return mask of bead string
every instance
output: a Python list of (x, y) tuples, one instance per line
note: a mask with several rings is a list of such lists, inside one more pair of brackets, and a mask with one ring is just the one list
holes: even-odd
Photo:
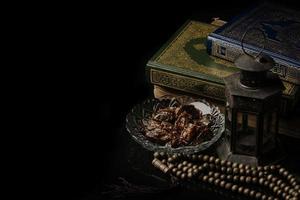
[[(252, 167), (250, 165), (240, 164), (233, 162), (222, 160), (213, 156), (205, 155), (188, 155), (178, 154), (168, 155), (163, 152), (155, 152), (152, 164), (164, 172), (183, 180), (199, 180), (202, 182), (240, 194), (258, 199), (266, 200), (277, 199), (290, 199), (294, 200), (300, 198), (300, 186), (297, 182), (295, 177), (284, 168), (279, 165), (271, 165)], [(260, 186), (260, 191), (257, 186)]]

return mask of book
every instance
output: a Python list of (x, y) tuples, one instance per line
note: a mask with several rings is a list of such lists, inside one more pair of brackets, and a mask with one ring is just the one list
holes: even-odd
[[(278, 133), (284, 135), (300, 139), (300, 125), (299, 127), (300, 121), (300, 109), (299, 109), (297, 109), (289, 118), (281, 117), (279, 121), (279, 126)], [(160, 98), (164, 96), (170, 96), (175, 97), (184, 95), (188, 95), (193, 97), (194, 98), (201, 98), (201, 96), (193, 94), (191, 96), (191, 94), (176, 90), (168, 88), (162, 86), (154, 85), (154, 88), (153, 93), (155, 98)], [(209, 103), (213, 104), (219, 107), (221, 113), (225, 114), (225, 103), (219, 101), (209, 100), (206, 99)], [(243, 120), (240, 117), (239, 121)], [(300, 105), (297, 105), (298, 108), (300, 107)], [(253, 123), (255, 122), (249, 122), (251, 123), (249, 124)], [(298, 104), (300, 103), (299, 101)]]
[[(244, 34), (245, 34), (243, 42), (245, 51), (250, 54), (257, 55), (263, 48), (263, 53), (270, 55), (274, 60), (276, 64), (272, 71), (280, 76), (281, 79), (295, 84), (300, 84), (300, 12), (269, 4), (270, 3), (264, 3), (259, 6), (249, 10), (209, 34), (208, 39), (208, 46), (207, 50), (209, 54), (225, 59), (229, 61), (233, 61), (243, 53), (241, 42)], [(264, 40), (263, 34), (266, 36)]]
[[(207, 54), (205, 45), (208, 34), (216, 30), (218, 26), (194, 21), (187, 21), (171, 38), (148, 62), (146, 66), (146, 73), (151, 84), (162, 86), (193, 94), (200, 95), (204, 97), (220, 101), (225, 102), (225, 87), (223, 78), (239, 71), (239, 69), (234, 66), (233, 63), (222, 59), (211, 56)], [(286, 89), (283, 92), (282, 99), (281, 114), (287, 114), (289, 110), (293, 110), (299, 91), (299, 86), (285, 82)]]

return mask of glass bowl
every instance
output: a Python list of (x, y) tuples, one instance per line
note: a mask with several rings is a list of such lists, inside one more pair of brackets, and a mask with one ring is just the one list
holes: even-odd
[(210, 128), (213, 135), (211, 139), (196, 145), (190, 145), (182, 146), (174, 148), (167, 144), (163, 145), (150, 141), (142, 132), (144, 126), (142, 120), (150, 118), (155, 109), (155, 107), (159, 104), (166, 106), (170, 105), (174, 101), (174, 97), (169, 96), (165, 96), (157, 100), (156, 98), (148, 99), (142, 103), (137, 105), (127, 114), (126, 121), (126, 128), (129, 133), (133, 139), (145, 148), (151, 151), (163, 151), (170, 154), (175, 153), (191, 154), (199, 152), (205, 150), (213, 144), (220, 138), (223, 133), (225, 129), (225, 119), (223, 114), (221, 114), (219, 108), (215, 106), (210, 104), (206, 101), (202, 99), (196, 99), (186, 96), (180, 96), (175, 98), (181, 104), (193, 104), (198, 101), (202, 106), (200, 110), (205, 113), (205, 112), (211, 115), (212, 124)]

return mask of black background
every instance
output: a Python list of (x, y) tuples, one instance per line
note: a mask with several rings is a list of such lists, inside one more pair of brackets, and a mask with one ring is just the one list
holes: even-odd
[[(124, 125), (126, 114), (136, 103), (140, 102), (152, 94), (152, 86), (146, 82), (144, 68), (149, 59), (186, 20), (193, 19), (209, 23), (213, 17), (219, 17), (227, 21), (247, 8), (261, 2), (253, 0), (240, 1), (236, 0), (224, 1), (199, 1), (170, 1), (112, 2), (108, 4), (76, 6), (67, 8), (63, 18), (58, 19), (60, 28), (67, 31), (62, 33), (63, 48), (59, 47), (58, 51), (67, 56), (66, 62), (60, 64), (68, 66), (62, 70), (58, 69), (60, 83), (57, 90), (59, 98), (55, 99), (59, 106), (61, 113), (56, 122), (65, 126), (57, 134), (60, 151), (57, 159), (60, 164), (55, 166), (60, 172), (59, 188), (67, 192), (68, 197), (85, 199), (96, 190), (101, 190), (101, 186), (110, 180), (114, 175), (111, 169), (111, 164), (114, 159), (114, 153), (117, 148), (118, 134)], [(295, 1), (287, 0), (283, 1), (277, 0), (272, 2), (300, 10)]]

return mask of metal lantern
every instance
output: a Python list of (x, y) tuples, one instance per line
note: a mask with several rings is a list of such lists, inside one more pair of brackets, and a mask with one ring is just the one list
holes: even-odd
[(275, 152), (279, 150), (276, 136), (278, 132), (278, 122), (280, 102), (283, 86), (277, 76), (269, 71), (273, 67), (274, 63), (273, 59), (267, 55), (263, 55), (260, 53), (255, 58), (244, 51), (245, 53), (238, 58), (235, 62), (235, 64), (241, 71), (225, 78), (224, 79), (226, 90), (225, 88), (226, 102), (226, 127), (230, 134), (230, 151), (228, 156), (228, 160), (242, 163), (246, 163), (254, 166), (268, 162), (276, 157), (281, 152)]

